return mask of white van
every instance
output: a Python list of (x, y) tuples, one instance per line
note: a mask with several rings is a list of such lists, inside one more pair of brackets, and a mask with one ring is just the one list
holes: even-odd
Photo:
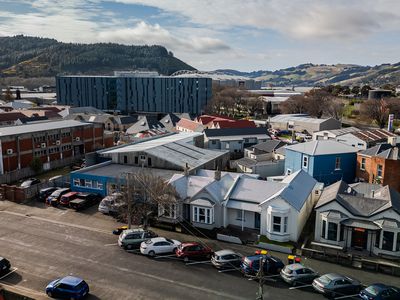
[(121, 200), (122, 196), (123, 196), (122, 193), (114, 193), (102, 199), (99, 205), (98, 210), (100, 212), (104, 214), (113, 214), (117, 213), (119, 209), (123, 204)]

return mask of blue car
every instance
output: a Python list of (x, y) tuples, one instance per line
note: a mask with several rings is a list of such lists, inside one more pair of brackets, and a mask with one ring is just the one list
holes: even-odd
[(263, 270), (264, 274), (269, 274), (274, 275), (279, 274), (284, 267), (283, 263), (280, 259), (270, 255), (266, 255), (260, 254), (261, 255), (256, 255), (244, 257), (241, 264), (241, 271), (246, 275), (255, 275), (259, 271), (260, 265), (260, 258), (264, 259)]
[(378, 283), (371, 285), (361, 291), (359, 295), (361, 299), (366, 300), (396, 300), (400, 299), (400, 289), (392, 286), (388, 286), (384, 284)]
[(46, 294), (50, 297), (58, 298), (62, 298), (74, 300), (83, 299), (89, 292), (89, 287), (87, 283), (82, 279), (78, 277), (70, 276), (65, 276), (67, 277), (57, 279), (49, 283), (46, 288)]

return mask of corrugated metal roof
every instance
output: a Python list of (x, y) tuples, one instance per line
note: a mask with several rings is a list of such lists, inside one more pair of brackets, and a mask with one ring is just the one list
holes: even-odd
[(204, 132), (207, 137), (214, 137), (233, 136), (250, 136), (248, 137), (259, 135), (267, 135), (269, 136), (266, 128), (261, 127), (257, 127), (255, 128), (234, 128), (212, 129), (205, 129)]
[(51, 130), (58, 129), (90, 125), (90, 123), (86, 123), (73, 120), (64, 120), (60, 121), (40, 122), (32, 124), (4, 127), (0, 127), (0, 137), (27, 133), (31, 133)]
[(270, 120), (271, 123), (280, 123), (293, 121), (294, 122), (300, 122), (313, 123), (320, 124), (332, 118), (325, 119), (319, 118), (321, 119), (309, 117), (301, 115), (297, 116), (298, 115), (279, 115), (272, 117)]
[(352, 153), (356, 153), (358, 149), (336, 141), (332, 140), (318, 140), (309, 142), (294, 144), (296, 145), (286, 146), (286, 150), (290, 150), (302, 153), (309, 155), (326, 155), (333, 154)]
[(235, 200), (229, 200), (226, 206), (226, 207), (235, 209), (248, 211), (257, 212), (261, 212), (261, 207), (257, 204), (251, 203)]

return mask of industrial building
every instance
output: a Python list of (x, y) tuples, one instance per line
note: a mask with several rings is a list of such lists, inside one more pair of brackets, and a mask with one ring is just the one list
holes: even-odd
[(80, 106), (92, 106), (102, 110), (115, 111), (126, 113), (150, 112), (165, 113), (186, 113), (201, 114), (210, 99), (212, 95), (212, 80), (209, 78), (183, 78), (167, 76), (158, 76), (152, 73), (136, 74), (127, 74), (117, 73), (113, 76), (56, 76), (57, 103), (79, 107)]

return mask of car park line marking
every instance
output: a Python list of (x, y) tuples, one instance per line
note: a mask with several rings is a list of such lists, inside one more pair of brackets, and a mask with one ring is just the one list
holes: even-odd
[(349, 295), (337, 297), (334, 298), (335, 300), (340, 299), (344, 299), (349, 298), (358, 297), (359, 294), (355, 294), (353, 295)]
[(289, 287), (289, 289), (294, 290), (295, 289), (299, 289), (309, 287), (313, 286), (311, 285), (313, 284), (310, 284), (306, 285), (292, 287)]
[(190, 265), (201, 264), (211, 264), (211, 261), (201, 261), (197, 262), (192, 262), (186, 263), (186, 265)]
[(169, 259), (183, 261), (183, 260), (184, 259), (173, 256), (170, 256), (166, 255), (168, 256), (157, 256), (153, 258), (157, 259), (164, 258)]
[(117, 243), (113, 243), (109, 244), (105, 244), (104, 246), (114, 246), (119, 244)]
[(153, 258), (163, 258), (166, 257), (164, 258), (171, 257), (175, 257), (176, 259), (176, 255), (174, 254), (171, 254), (167, 255), (158, 255)]
[(13, 273), (14, 272), (18, 270), (18, 268), (12, 268), (9, 272), (1, 277), (0, 276), (0, 280), (1, 280), (6, 277)]
[(224, 270), (218, 270), (219, 273), (221, 273), (233, 271), (239, 271), (236, 269), (226, 269)]

